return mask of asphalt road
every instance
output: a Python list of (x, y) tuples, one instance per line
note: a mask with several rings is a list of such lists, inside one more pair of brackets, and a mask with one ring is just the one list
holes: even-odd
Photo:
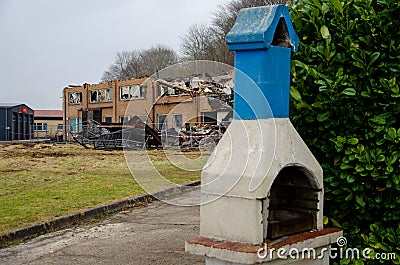
[[(175, 206), (158, 201), (156, 201), (143, 208), (135, 208), (125, 211), (99, 222), (47, 234), (21, 244), (2, 249), (0, 249), (0, 264), (7, 265), (28, 264), (32, 265), (41, 264), (77, 264), (81, 265), (96, 264), (161, 264), (189, 264), (205, 264), (204, 257), (195, 256), (184, 252), (184, 241), (199, 236), (199, 206), (185, 207)], [(174, 200), (180, 201), (198, 201), (200, 194), (199, 190), (178, 195)]]

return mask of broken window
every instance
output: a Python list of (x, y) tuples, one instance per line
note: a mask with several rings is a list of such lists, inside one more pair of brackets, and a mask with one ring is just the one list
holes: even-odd
[(97, 90), (94, 90), (90, 91), (90, 103), (95, 103), (99, 101), (98, 96), (98, 92)]
[(112, 90), (110, 89), (100, 89), (102, 90), (98, 90), (98, 95), (100, 103), (101, 102), (107, 102), (112, 100), (111, 93), (112, 95)]
[(128, 100), (133, 98), (137, 99), (146, 98), (147, 96), (147, 85), (141, 84), (143, 85), (126, 86), (120, 87), (120, 99), (123, 100)]
[(160, 84), (158, 86), (158, 94), (157, 92), (158, 97), (162, 96), (168, 92), (168, 86), (167, 86)]
[(72, 104), (80, 104), (82, 101), (82, 93), (80, 92), (71, 92), (73, 93), (69, 93), (69, 103)]
[(104, 102), (108, 102), (112, 100), (112, 90), (109, 88), (104, 88), (106, 89), (92, 90), (90, 92), (90, 103)]
[(126, 123), (130, 121), (128, 120), (130, 120), (134, 117), (130, 116), (120, 116), (120, 123)]
[(126, 100), (130, 99), (130, 86), (122, 86), (124, 87), (120, 87), (120, 99), (122, 100)]
[(133, 98), (139, 98), (141, 97), (140, 90), (140, 86), (136, 85), (137, 86), (132, 86), (131, 89), (131, 94)]
[(63, 124), (57, 124), (57, 131), (63, 131)]
[(140, 86), (140, 98), (146, 98), (147, 96), (147, 85), (143, 84), (141, 85)]
[(165, 114), (158, 114), (158, 129), (161, 130), (166, 130), (168, 129), (167, 124), (167, 115)]
[(112, 123), (112, 117), (108, 116), (105, 116), (104, 118), (104, 122), (107, 123)]
[(173, 127), (178, 130), (181, 129), (183, 124), (182, 123), (182, 114), (174, 114), (173, 117)]

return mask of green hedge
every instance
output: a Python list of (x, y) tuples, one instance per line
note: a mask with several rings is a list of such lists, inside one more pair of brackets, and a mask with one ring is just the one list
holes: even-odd
[[(400, 114), (400, 96), (398, 80), (400, 80), (400, 1), (377, 1), (353, 0), (341, 2), (337, 0), (297, 0), (290, 5), (292, 19), (297, 33), (301, 41), (300, 51), (294, 55), (292, 66), (293, 79), (291, 86), (291, 120), (323, 167), (325, 187), (325, 223), (330, 226), (342, 227), (348, 242), (348, 247), (373, 248), (376, 253), (394, 252), (398, 255), (395, 261), (381, 260), (384, 264), (400, 264)], [(342, 259), (340, 263), (371, 264), (379, 261), (348, 260)]]

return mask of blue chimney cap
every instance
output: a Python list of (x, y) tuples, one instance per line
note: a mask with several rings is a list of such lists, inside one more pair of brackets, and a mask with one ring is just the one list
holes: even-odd
[(230, 50), (236, 51), (241, 50), (268, 49), (272, 45), (283, 46), (275, 43), (280, 41), (276, 39), (280, 37), (275, 34), (280, 23), (280, 30), (285, 32), (276, 32), (280, 35), (285, 35), (286, 39), (286, 46), (294, 52), (298, 51), (299, 39), (292, 25), (289, 12), (287, 7), (283, 5), (273, 5), (271, 6), (265, 6), (241, 9), (238, 13), (236, 21), (233, 27), (226, 37), (226, 42), (228, 45)]

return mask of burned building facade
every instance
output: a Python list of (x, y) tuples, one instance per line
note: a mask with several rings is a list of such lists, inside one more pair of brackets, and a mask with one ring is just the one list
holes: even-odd
[[(152, 128), (160, 131), (172, 128), (180, 128), (186, 123), (199, 123), (203, 122), (220, 123), (227, 117), (230, 110), (229, 102), (232, 92), (228, 85), (223, 85), (196, 77), (189, 80), (168, 80), (149, 78), (145, 78), (122, 80), (117, 80), (95, 84), (85, 84), (77, 86), (70, 85), (63, 90), (64, 135), (66, 140), (71, 140), (74, 133), (79, 133), (89, 121), (104, 125), (122, 124), (137, 116)], [(215, 101), (224, 94), (223, 102), (218, 104)]]

